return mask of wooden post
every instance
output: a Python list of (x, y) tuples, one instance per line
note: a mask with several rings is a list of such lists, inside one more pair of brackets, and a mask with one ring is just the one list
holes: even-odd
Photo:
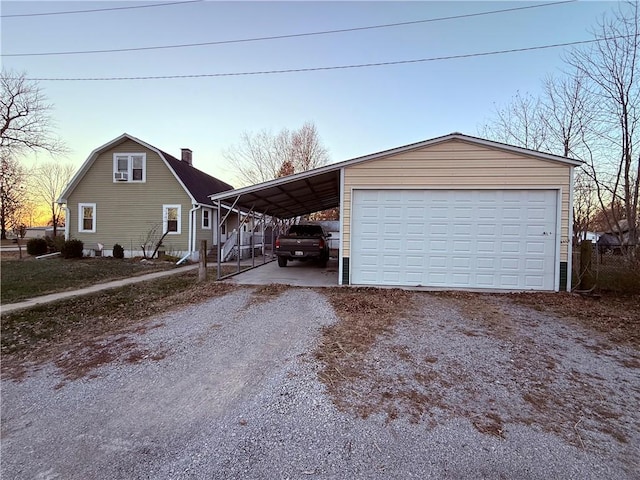
[(585, 291), (592, 290), (595, 285), (595, 280), (592, 269), (592, 242), (589, 240), (584, 240), (580, 245), (580, 262), (579, 289)]
[(199, 263), (198, 282), (202, 282), (207, 280), (207, 241), (202, 239), (200, 243), (199, 256)]

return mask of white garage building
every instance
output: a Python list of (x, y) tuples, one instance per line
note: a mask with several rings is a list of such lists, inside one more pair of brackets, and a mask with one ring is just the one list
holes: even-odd
[(409, 286), (452, 289), (539, 290), (553, 291), (570, 289), (572, 200), (573, 170), (581, 162), (574, 160), (455, 133), (449, 135), (361, 157), (257, 185), (212, 196), (213, 200), (221, 205), (233, 205), (283, 218), (288, 218), (329, 208), (340, 206), (340, 283), (344, 285)]

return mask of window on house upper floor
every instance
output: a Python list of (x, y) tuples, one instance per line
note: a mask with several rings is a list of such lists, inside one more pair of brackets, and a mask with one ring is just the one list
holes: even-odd
[(163, 233), (176, 234), (181, 234), (181, 205), (163, 205)]
[(96, 203), (80, 203), (78, 207), (78, 232), (85, 233), (94, 233), (96, 230)]
[(115, 153), (113, 157), (113, 182), (146, 182), (146, 153)]
[(211, 229), (211, 211), (207, 209), (203, 209), (202, 212), (202, 228), (205, 229)]

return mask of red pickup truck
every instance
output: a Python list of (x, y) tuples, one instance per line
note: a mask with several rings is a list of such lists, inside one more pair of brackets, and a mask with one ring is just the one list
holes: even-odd
[(279, 267), (286, 267), (288, 260), (299, 260), (303, 261), (311, 259), (318, 259), (320, 267), (325, 267), (329, 259), (329, 245), (327, 239), (332, 234), (327, 234), (321, 225), (311, 224), (301, 224), (291, 226), (287, 234), (279, 236), (276, 240), (275, 247)]

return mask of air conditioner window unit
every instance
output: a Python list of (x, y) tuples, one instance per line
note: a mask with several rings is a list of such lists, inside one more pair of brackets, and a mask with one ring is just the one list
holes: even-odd
[(127, 181), (128, 179), (128, 173), (126, 172), (115, 172), (114, 176), (116, 181)]

